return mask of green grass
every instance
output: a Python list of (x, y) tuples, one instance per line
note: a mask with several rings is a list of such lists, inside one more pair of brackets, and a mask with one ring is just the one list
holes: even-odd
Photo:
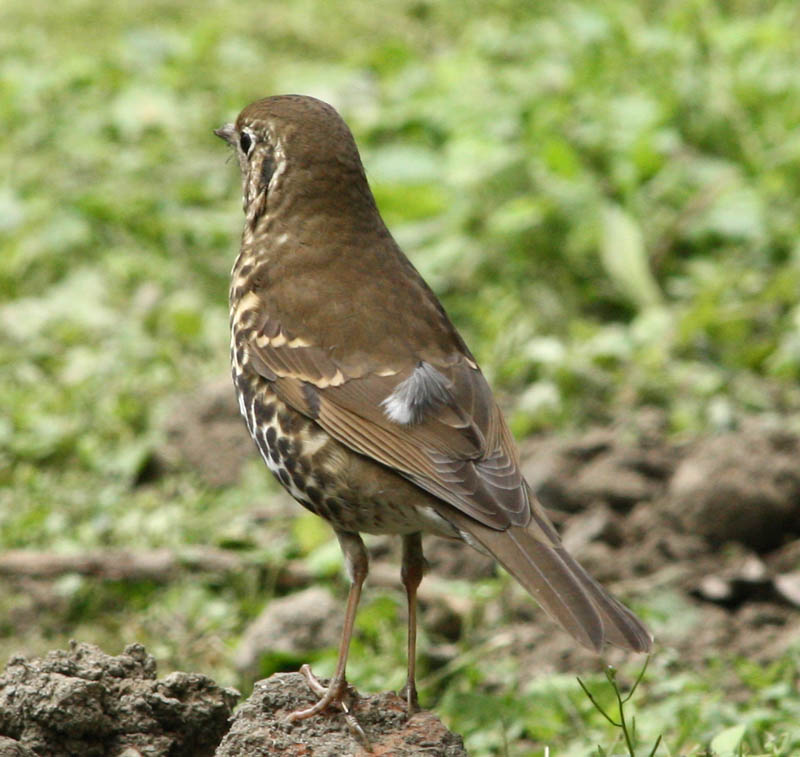
[[(799, 10), (795, 2), (543, 2), (357, 2), (215, 3), (4, 0), (0, 16), (0, 329), (0, 547), (78, 551), (89, 548), (235, 544), (254, 561), (314, 553), (289, 522), (254, 532), (247, 509), (276, 490), (255, 465), (236, 487), (210, 491), (192, 474), (173, 474), (142, 487), (134, 484), (163, 435), (161, 424), (174, 396), (227, 373), (227, 279), (241, 224), (237, 170), (211, 131), (259, 96), (292, 91), (313, 94), (336, 103), (356, 133), (379, 204), (398, 239), (442, 297), (496, 387), (518, 434), (601, 423), (647, 405), (663, 410), (671, 433), (685, 435), (733, 426), (746, 414), (773, 415), (800, 427), (800, 137)], [(2, 626), (0, 652), (46, 650), (73, 636), (115, 649), (139, 639), (169, 667), (200, 670), (237, 684), (229, 659), (239, 633), (260, 608), (270, 581), (256, 571), (225, 584), (192, 576), (171, 585), (107, 585), (70, 577), (57, 582), (50, 606), (23, 639), (9, 621)], [(743, 754), (790, 754), (800, 747), (798, 700), (787, 658), (762, 675), (735, 660), (732, 671), (653, 664), (635, 699), (644, 744), (663, 734), (662, 754), (700, 754), (722, 730), (745, 722)], [(486, 696), (486, 672), (464, 642), (464, 665), (429, 688), (448, 724), (464, 733), (474, 754), (525, 754), (548, 743), (554, 755), (586, 754), (615, 736), (571, 679), (524, 680)], [(402, 635), (390, 629), (398, 602), (372, 597), (361, 620), (364, 655), (354, 654), (352, 678), (376, 690), (402, 677)], [(23, 591), (1, 599), (4, 617), (22, 618), (42, 607)], [(733, 702), (717, 692), (724, 675), (741, 676), (743, 694)]]

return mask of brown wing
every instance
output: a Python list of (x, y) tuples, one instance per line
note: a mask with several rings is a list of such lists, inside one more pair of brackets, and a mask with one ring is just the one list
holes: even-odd
[(267, 318), (247, 345), (248, 359), (261, 376), (271, 381), (278, 395), (297, 410), (315, 419), (327, 432), (347, 446), (394, 469), (424, 489), (487, 526), (500, 529), (529, 522), (530, 512), (528, 493), (519, 470), (517, 454), (511, 436), (483, 375), (469, 356), (455, 352), (431, 366), (446, 388), (442, 401), (431, 404), (413, 423), (398, 423), (387, 416), (385, 401), (421, 364), (372, 365), (364, 361), (348, 366), (335, 361), (326, 350), (285, 332), (279, 324)]
[[(480, 371), (469, 356), (457, 351), (431, 365), (421, 361), (372, 366), (362, 358), (351, 366), (334, 360), (327, 351), (284, 332), (278, 323), (267, 320), (247, 346), (247, 358), (286, 403), (313, 419), (341, 443), (392, 468), (444, 502), (439, 513), (493, 554), (573, 637), (585, 646), (599, 651), (605, 641), (638, 652), (650, 648), (651, 636), (635, 616), (606, 592), (565, 552), (558, 536), (519, 472), (517, 452), (508, 428)], [(386, 401), (424, 365), (426, 374), (434, 377), (441, 391), (408, 424), (391, 420)]]

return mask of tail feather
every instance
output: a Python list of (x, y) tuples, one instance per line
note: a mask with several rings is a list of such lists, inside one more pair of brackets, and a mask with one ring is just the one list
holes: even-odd
[[(602, 618), (582, 583), (577, 581), (566, 560), (563, 550), (554, 549), (538, 540), (529, 538), (529, 532), (523, 527), (511, 527), (505, 531), (493, 531), (489, 534), (473, 534), (523, 586), (551, 616), (580, 643), (599, 652), (604, 641), (604, 628)], [(500, 534), (502, 538), (493, 538)]]
[(536, 517), (526, 526), (511, 526), (504, 530), (496, 530), (483, 525), (463, 514), (450, 510), (445, 517), (490, 553), (505, 567), (536, 600), (546, 612), (581, 644), (597, 652), (607, 643), (637, 652), (649, 651), (653, 637), (634, 614), (606, 592), (566, 551), (556, 536), (550, 537), (549, 529), (545, 533)]
[(653, 639), (652, 635), (632, 611), (626, 607), (610, 594), (593, 578), (586, 571), (583, 567), (568, 555), (576, 576), (581, 582), (589, 593), (595, 603), (603, 618), (606, 641), (615, 646), (637, 652), (646, 652), (650, 650)]

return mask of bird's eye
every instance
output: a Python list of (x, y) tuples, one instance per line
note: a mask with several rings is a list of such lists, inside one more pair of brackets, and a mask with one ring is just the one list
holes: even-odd
[(250, 135), (245, 132), (240, 135), (240, 146), (242, 151), (246, 154), (249, 152), (252, 142)]

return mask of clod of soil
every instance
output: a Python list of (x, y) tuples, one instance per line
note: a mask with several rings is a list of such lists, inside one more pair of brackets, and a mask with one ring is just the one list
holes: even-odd
[(612, 430), (596, 429), (570, 439), (539, 437), (528, 439), (521, 446), (523, 473), (545, 506), (568, 512), (578, 512), (593, 504), (601, 503), (619, 512), (627, 512), (638, 502), (651, 500), (662, 495), (675, 464), (675, 450), (661, 439), (635, 442)]
[(308, 719), (291, 724), (286, 721), (286, 716), (294, 710), (307, 707), (316, 701), (304, 678), (299, 673), (282, 673), (257, 683), (252, 695), (238, 710), (231, 729), (216, 752), (214, 757), (298, 757), (302, 755), (328, 755), (340, 757), (417, 757), (424, 754), (433, 757), (467, 757), (461, 737), (449, 732), (434, 714), (424, 710), (408, 718), (404, 700), (395, 694), (387, 692), (364, 698), (354, 697), (351, 710), (369, 739), (371, 751), (367, 751), (351, 733), (341, 712), (333, 709)]
[(209, 486), (223, 486), (237, 482), (244, 461), (256, 454), (256, 448), (249, 436), (239, 411), (231, 381), (227, 378), (203, 386), (194, 392), (180, 397), (175, 403), (165, 425), (167, 440), (156, 456), (157, 468), (189, 467), (196, 470)]
[(131, 644), (118, 656), (107, 655), (94, 645), (73, 642), (68, 650), (51, 651), (44, 658), (13, 657), (0, 678), (0, 737), (0, 754), (25, 756), (32, 753), (39, 757), (97, 757), (126, 754), (148, 757), (210, 757), (228, 728), (230, 715), (240, 694), (232, 689), (222, 689), (204, 675), (176, 672), (156, 681), (156, 662), (140, 644)]
[(754, 425), (749, 428), (700, 440), (695, 444), (691, 454), (682, 461), (670, 483), (668, 505), (687, 532), (702, 535), (712, 544), (719, 545), (729, 541), (739, 542), (761, 552), (781, 546), (789, 537), (800, 533), (800, 439), (785, 431), (776, 431)]

